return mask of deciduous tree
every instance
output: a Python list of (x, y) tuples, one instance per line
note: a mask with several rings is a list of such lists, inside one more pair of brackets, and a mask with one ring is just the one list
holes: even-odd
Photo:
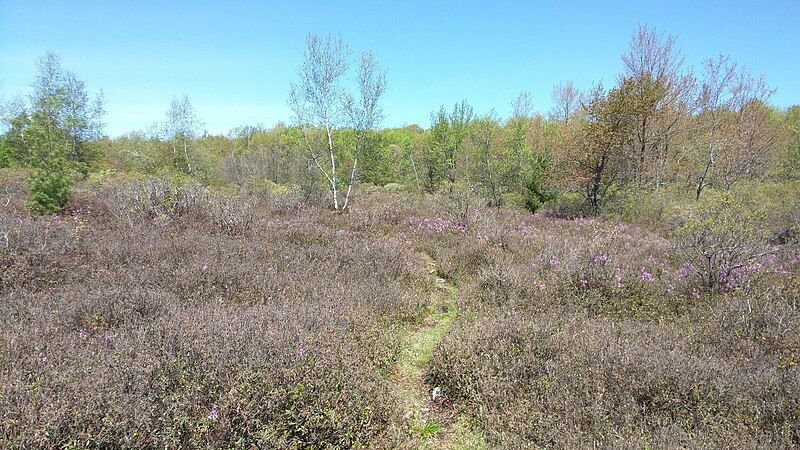
[[(349, 60), (351, 52), (348, 45), (339, 38), (309, 34), (306, 39), (306, 47), (298, 74), (299, 80), (291, 85), (289, 103), (298, 125), (302, 130), (310, 158), (314, 165), (326, 179), (332, 197), (333, 209), (344, 212), (350, 205), (350, 197), (355, 183), (359, 157), (365, 145), (369, 145), (369, 132), (377, 128), (384, 115), (378, 103), (386, 87), (385, 73), (370, 54), (362, 55), (357, 78), (359, 92), (357, 100), (342, 87), (342, 81), (350, 66)], [(345, 159), (346, 149), (335, 140), (335, 131), (344, 125), (356, 130), (358, 136), (353, 153), (345, 197), (340, 199), (340, 178), (336, 167)], [(322, 142), (313, 135), (319, 130), (323, 133)], [(323, 159), (323, 153), (327, 153), (327, 158)]]

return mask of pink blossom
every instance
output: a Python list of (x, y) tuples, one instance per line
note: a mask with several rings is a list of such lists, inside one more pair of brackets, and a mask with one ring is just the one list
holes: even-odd
[(85, 339), (87, 338), (89, 334), (88, 333), (84, 328), (83, 330), (79, 331), (78, 336), (81, 339)]
[(683, 277), (685, 278), (690, 276), (694, 274), (695, 272), (694, 268), (689, 264), (688, 263), (684, 265), (679, 269), (678, 268), (678, 273)]
[(214, 406), (211, 410), (209, 415), (208, 418), (213, 421), (217, 421), (219, 418), (219, 412), (217, 408), (215, 407)]
[(543, 283), (539, 283), (538, 286), (540, 290), (544, 290), (546, 289), (546, 285)]
[(306, 349), (304, 348), (300, 348), (298, 351), (298, 355), (301, 356), (301, 357), (306, 355)]
[(605, 263), (609, 258), (607, 254), (603, 254), (601, 255), (595, 256), (594, 261), (600, 263)]
[(761, 269), (763, 266), (761, 263), (755, 262), (744, 266), (744, 267), (746, 271), (753, 271)]
[(621, 270), (618, 268), (616, 268), (615, 273), (615, 279), (617, 288), (621, 289), (625, 287), (624, 283), (622, 283)]
[(644, 281), (649, 282), (653, 282), (655, 279), (654, 275), (650, 272), (643, 268), (641, 268), (641, 279)]
[(555, 266), (559, 264), (559, 258), (556, 256), (552, 256), (549, 261), (549, 263), (551, 266)]
[(584, 287), (588, 285), (588, 281), (587, 280), (582, 278), (582, 279), (579, 280), (579, 281), (582, 287), (583, 285)]
[(203, 264), (203, 267), (202, 265), (201, 270), (205, 272), (206, 271), (208, 270), (208, 266), (207, 264)]

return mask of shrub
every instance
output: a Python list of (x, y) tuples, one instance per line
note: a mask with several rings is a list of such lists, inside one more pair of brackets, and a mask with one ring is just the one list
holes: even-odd
[(527, 445), (562, 448), (595, 446), (604, 447), (672, 448), (689, 446), (722, 448), (734, 444), (745, 447), (780, 446), (792, 447), (800, 444), (797, 421), (800, 416), (800, 389), (795, 369), (785, 371), (775, 358), (739, 357), (729, 353), (709, 354), (678, 326), (654, 324), (548, 313), (535, 315), (502, 313), (471, 322), (463, 322), (435, 349), (431, 383), (442, 386), (444, 395), (469, 405), (467, 409), (495, 445), (504, 448), (521, 448)]
[[(691, 269), (701, 277), (706, 290), (727, 289), (737, 286), (737, 279), (749, 272), (760, 268), (778, 253), (783, 253), (785, 248), (774, 246), (771, 240), (782, 221), (777, 219), (775, 213), (768, 210), (769, 206), (763, 204), (758, 196), (737, 196), (733, 193), (720, 193), (716, 195), (708, 194), (704, 200), (673, 215), (669, 222), (673, 224), (676, 249)], [(800, 210), (800, 204), (796, 200), (793, 205), (789, 204), (787, 209)]]
[(7, 168), (11, 167), (12, 159), (11, 152), (4, 139), (0, 138), (0, 169)]
[[(540, 215), (525, 216), (503, 211), (493, 215), (482, 214), (465, 233), (431, 233), (450, 240), (435, 253), (446, 273), (461, 285), (458, 303), (462, 313), (456, 325), (435, 350), (428, 383), (440, 386), (445, 399), (470, 415), (494, 446), (501, 448), (549, 447), (558, 448), (606, 447), (638, 448), (723, 447), (734, 445), (749, 448), (792, 447), (800, 444), (800, 386), (797, 382), (800, 320), (796, 271), (799, 254), (795, 241), (767, 249), (761, 268), (735, 274), (736, 281), (725, 288), (704, 293), (702, 275), (688, 268), (678, 240), (625, 223), (601, 219), (554, 220)], [(751, 224), (764, 233), (740, 236), (764, 246), (768, 228), (757, 228), (766, 221), (757, 214)]]
[(30, 196), (28, 200), (28, 206), (33, 210), (42, 214), (53, 213), (59, 211), (69, 201), (72, 180), (68, 172), (57, 168), (53, 169), (43, 169), (39, 170), (29, 178), (28, 182), (30, 191)]
[[(220, 196), (198, 187), (178, 187), (162, 181), (140, 180), (79, 190), (60, 216), (32, 216), (0, 208), (0, 349), (5, 368), (0, 373), (0, 448), (98, 447), (200, 447), (229, 448), (247, 444), (265, 448), (392, 447), (396, 436), (389, 431), (402, 425), (388, 376), (399, 353), (403, 323), (417, 320), (428, 305), (423, 261), (405, 238), (386, 238), (387, 231), (403, 226), (397, 218), (392, 226), (384, 220), (395, 208), (376, 209), (375, 214), (337, 216), (311, 206), (284, 212), (265, 199)], [(231, 215), (250, 217), (243, 233), (227, 228)]]

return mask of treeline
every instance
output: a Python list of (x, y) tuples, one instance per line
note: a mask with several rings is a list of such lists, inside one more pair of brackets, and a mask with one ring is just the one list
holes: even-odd
[[(428, 129), (415, 125), (398, 128), (327, 126), (325, 121), (297, 120), (297, 125), (279, 124), (271, 128), (247, 126), (235, 129), (223, 137), (202, 133), (202, 124), (187, 97), (173, 99), (165, 119), (147, 130), (112, 139), (100, 138), (102, 103), (90, 100), (82, 83), (62, 69), (54, 56), (44, 58), (29, 102), (6, 108), (8, 129), (1, 141), (0, 165), (36, 167), (31, 186), (54, 201), (33, 200), (38, 210), (55, 210), (65, 201), (64, 186), (94, 171), (158, 174), (192, 178), (208, 184), (231, 183), (242, 186), (267, 182), (299, 190), (306, 196), (332, 189), (331, 180), (318, 162), (317, 148), (330, 134), (331, 163), (339, 167), (356, 167), (354, 182), (418, 192), (466, 192), (480, 195), (489, 205), (514, 205), (536, 211), (545, 203), (579, 214), (598, 214), (612, 199), (667, 188), (698, 200), (709, 190), (729, 190), (740, 184), (755, 181), (797, 181), (800, 169), (800, 105), (781, 110), (769, 103), (773, 88), (725, 55), (706, 60), (697, 74), (685, 65), (674, 38), (643, 25), (632, 37), (629, 48), (621, 55), (625, 70), (610, 88), (598, 84), (585, 92), (566, 82), (552, 89), (553, 108), (548, 114), (535, 113), (530, 94), (524, 91), (513, 103), (510, 117), (500, 118), (493, 112), (478, 114), (465, 101), (433, 113)], [(332, 186), (347, 189), (348, 177), (341, 177)], [(320, 41), (309, 40), (309, 51), (315, 51)]]

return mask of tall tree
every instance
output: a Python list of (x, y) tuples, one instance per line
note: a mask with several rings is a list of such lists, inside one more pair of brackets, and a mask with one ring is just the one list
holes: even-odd
[(376, 147), (370, 144), (376, 140), (377, 136), (373, 133), (385, 116), (378, 102), (386, 89), (386, 76), (385, 71), (381, 69), (373, 55), (365, 52), (361, 57), (357, 79), (359, 96), (355, 98), (349, 94), (345, 94), (345, 108), (350, 126), (356, 131), (356, 140), (352, 164), (349, 177), (347, 191), (342, 209), (346, 210), (350, 203), (350, 198), (356, 179), (356, 171), (360, 156), (366, 147)]
[(617, 87), (606, 93), (600, 84), (593, 89), (587, 108), (587, 120), (583, 142), (572, 157), (572, 176), (582, 191), (588, 205), (595, 214), (599, 211), (610, 189), (616, 184), (624, 182), (622, 175), (626, 172), (628, 159), (624, 150), (630, 143), (633, 120), (631, 103), (632, 97), (629, 92), (632, 88), (632, 80), (625, 80)]
[(529, 136), (531, 125), (531, 117), (533, 113), (533, 107), (531, 95), (528, 91), (522, 91), (512, 104), (512, 114), (506, 124), (507, 134), (505, 159), (507, 160), (506, 169), (503, 174), (504, 184), (511, 190), (519, 191), (524, 186), (524, 179), (523, 168), (525, 164), (531, 157), (531, 150), (529, 142)]
[(749, 176), (757, 176), (762, 174), (768, 155), (772, 152), (776, 137), (776, 130), (768, 121), (770, 110), (766, 105), (774, 90), (766, 85), (763, 77), (755, 78), (745, 69), (741, 68), (726, 55), (704, 61), (704, 77), (698, 101), (697, 129), (689, 147), (689, 163), (695, 183), (695, 196), (698, 200), (705, 188), (714, 185), (727, 189), (740, 179)]
[(691, 114), (692, 97), (695, 81), (691, 75), (683, 72), (683, 57), (673, 35), (665, 35), (646, 25), (642, 25), (632, 38), (626, 52), (622, 54), (624, 69), (622, 80), (630, 80), (630, 87), (626, 94), (632, 96), (630, 104), (632, 119), (635, 122), (628, 151), (631, 159), (629, 178), (633, 181), (647, 185), (659, 185), (664, 182), (669, 149), (676, 135), (682, 131), (681, 125), (683, 120)]
[(26, 101), (17, 102), (6, 119), (8, 128), (6, 136), (8, 153), (17, 164), (38, 169), (29, 181), (33, 193), (28, 202), (32, 208), (42, 212), (52, 212), (61, 208), (69, 197), (69, 189), (76, 175), (85, 176), (95, 156), (91, 143), (101, 135), (103, 127), (102, 118), (104, 114), (102, 92), (94, 99), (90, 98), (82, 81), (62, 67), (60, 59), (51, 52), (38, 60), (38, 72), (32, 85), (33, 91)]
[(582, 93), (570, 81), (554, 86), (551, 92), (551, 98), (553, 106), (550, 112), (550, 118), (561, 122), (566, 125), (571, 117), (575, 114), (580, 107), (582, 98)]
[(203, 126), (197, 115), (188, 95), (185, 94), (180, 97), (173, 97), (166, 115), (167, 119), (164, 130), (172, 148), (173, 161), (177, 169), (191, 175), (193, 171), (191, 151), (193, 144)]
[[(385, 75), (371, 55), (362, 55), (358, 77), (359, 97), (357, 101), (343, 89), (341, 83), (349, 68), (350, 49), (348, 45), (339, 38), (309, 34), (306, 39), (306, 48), (303, 53), (303, 61), (298, 73), (299, 80), (290, 87), (289, 104), (294, 113), (297, 124), (302, 129), (310, 159), (326, 180), (332, 197), (333, 209), (344, 212), (350, 204), (350, 197), (355, 180), (359, 157), (364, 145), (368, 145), (368, 131), (376, 129), (383, 116), (379, 101), (386, 88)], [(336, 166), (345, 159), (345, 148), (335, 141), (335, 131), (344, 125), (355, 129), (359, 137), (352, 156), (352, 163), (347, 180), (347, 189), (344, 199), (340, 199), (340, 181)], [(313, 134), (320, 129), (323, 134), (322, 144)], [(322, 160), (325, 152), (328, 158)]]
[(454, 105), (452, 112), (448, 113), (443, 105), (438, 112), (432, 115), (431, 139), (422, 158), (426, 168), (426, 183), (429, 191), (437, 190), (443, 180), (448, 182), (451, 187), (457, 178), (458, 160), (461, 156), (469, 132), (468, 127), (473, 115), (473, 110), (464, 99), (463, 101)]
[(497, 138), (500, 133), (498, 122), (493, 112), (473, 120), (470, 129), (470, 139), (474, 149), (473, 164), (475, 168), (474, 176), (483, 193), (489, 200), (490, 206), (500, 206), (503, 201), (500, 181), (501, 169), (498, 156), (501, 156), (496, 148)]

